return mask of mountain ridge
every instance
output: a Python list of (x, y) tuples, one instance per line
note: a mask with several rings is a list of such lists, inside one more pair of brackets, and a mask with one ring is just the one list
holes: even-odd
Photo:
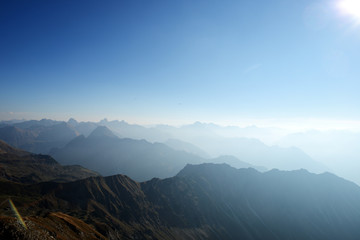
[[(42, 183), (25, 187), (21, 185), (13, 186), (13, 183), (1, 183), (0, 196), (13, 196), (15, 204), (24, 213), (42, 215), (59, 210), (94, 226), (100, 234), (106, 235), (110, 232), (122, 239), (131, 239), (135, 238), (148, 239), (195, 239), (296, 239), (357, 239), (360, 235), (359, 225), (360, 221), (360, 188), (355, 184), (331, 174), (314, 174), (304, 170), (290, 171), (274, 170), (262, 173), (252, 169), (235, 169), (226, 164), (207, 164), (193, 165), (189, 164), (174, 177), (163, 179), (154, 178), (145, 182), (137, 182), (124, 175), (117, 175), (105, 177), (94, 177), (67, 183)], [(20, 199), (30, 194), (32, 197), (25, 201)], [(0, 207), (0, 212), (6, 213), (6, 209)]]
[(263, 168), (246, 163), (234, 157), (226, 156), (213, 159), (206, 159), (182, 150), (175, 150), (168, 146), (162, 143), (151, 143), (144, 140), (138, 140), (126, 138), (120, 138), (116, 136), (105, 126), (99, 126), (87, 137), (81, 135), (72, 140), (64, 148), (54, 149), (49, 154), (62, 164), (77, 164), (98, 172), (105, 176), (117, 174), (125, 174), (138, 181), (144, 181), (156, 177), (161, 178), (172, 177), (188, 163), (198, 164), (205, 162), (225, 162), (230, 164), (235, 167), (252, 167), (263, 170)]
[(18, 149), (14, 148), (0, 140), (0, 180), (11, 181), (29, 184), (34, 183), (48, 181), (58, 181), (62, 182), (71, 181), (98, 175), (99, 174), (77, 165), (62, 166), (54, 159), (48, 155), (36, 154), (31, 153)]

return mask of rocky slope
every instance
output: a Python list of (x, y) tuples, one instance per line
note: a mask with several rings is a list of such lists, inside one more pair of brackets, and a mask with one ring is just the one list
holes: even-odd
[[(203, 164), (199, 165), (187, 165), (177, 176), (161, 180), (156, 178), (146, 182), (139, 183), (123, 175), (105, 177), (95, 177), (68, 183), (43, 183), (29, 186), (8, 182), (0, 182), (1, 202), (10, 196), (23, 215), (44, 217), (51, 212), (61, 212), (77, 218), (95, 227), (98, 232), (105, 236), (114, 236), (120, 239), (355, 239), (360, 238), (360, 188), (352, 183), (328, 173), (316, 175), (303, 170), (286, 172), (277, 170), (261, 173), (253, 169), (236, 169), (224, 164)], [(3, 214), (11, 214), (10, 208), (2, 207), (0, 211)]]

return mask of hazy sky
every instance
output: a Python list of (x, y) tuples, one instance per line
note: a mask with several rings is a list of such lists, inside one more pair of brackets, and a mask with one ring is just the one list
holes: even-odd
[(356, 125), (360, 122), (360, 8), (339, 0), (327, 1), (305, 0), (272, 0), (224, 1), (199, 0), (163, 1), (140, 0), (124, 1), (77, 1), (71, 0), (21, 1), (5, 0), (0, 2), (0, 119), (23, 118), (49, 118), (66, 119), (72, 116), (80, 120), (121, 119), (137, 122), (189, 122), (197, 120), (220, 123), (239, 123), (243, 119), (258, 121), (293, 119), (327, 119), (334, 121), (350, 121)]

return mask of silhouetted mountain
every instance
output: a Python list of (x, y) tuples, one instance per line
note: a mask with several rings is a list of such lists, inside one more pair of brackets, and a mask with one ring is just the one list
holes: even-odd
[(116, 174), (125, 174), (139, 181), (148, 180), (154, 177), (159, 177), (161, 178), (173, 176), (188, 163), (200, 163), (204, 160), (197, 156), (181, 151), (176, 151), (165, 145), (160, 143), (150, 143), (144, 140), (122, 139), (116, 137), (107, 127), (101, 126), (93, 131), (88, 137), (80, 136), (68, 143), (64, 148), (58, 149), (54, 149), (50, 154), (62, 164), (78, 164), (90, 169), (94, 170), (106, 176)]
[(275, 146), (269, 147), (257, 139), (241, 138), (229, 138), (207, 137), (201, 137), (193, 139), (193, 141), (198, 146), (206, 151), (211, 155), (232, 155), (248, 163), (259, 166), (263, 166), (269, 169), (275, 168), (283, 170), (295, 170), (303, 168), (316, 173), (320, 173), (328, 170), (325, 166), (317, 162), (301, 150), (295, 147), (285, 148)]
[(74, 138), (78, 135), (74, 129), (71, 126), (64, 122), (61, 122), (61, 123), (53, 125), (50, 127), (46, 127), (40, 130), (39, 134), (37, 137), (38, 142), (39, 141), (47, 141), (51, 142), (60, 141), (68, 141), (68, 139), (70, 139)]
[(99, 126), (87, 137), (90, 138), (94, 138), (92, 139), (101, 138), (119, 138), (116, 135), (111, 132), (107, 127), (103, 126)]
[[(156, 179), (141, 183), (136, 182), (125, 176), (95, 177), (68, 183), (45, 183), (27, 186), (6, 182), (0, 182), (0, 200), (10, 196), (22, 214), (44, 216), (50, 212), (61, 211), (96, 227), (97, 231), (106, 236), (112, 235), (122, 239), (268, 239), (300, 239), (334, 239), (357, 240), (360, 236), (360, 189), (357, 185), (328, 173), (316, 175), (303, 170), (286, 172), (277, 170), (261, 173), (253, 169), (236, 169), (224, 164), (203, 164), (199, 165), (188, 165), (174, 177), (162, 180)], [(12, 214), (8, 208), (1, 206), (0, 213), (4, 215)]]
[(80, 123), (73, 118), (70, 118), (67, 123), (72, 126), (75, 127)]
[[(105, 176), (117, 174), (125, 174), (138, 181), (148, 180), (154, 177), (164, 178), (173, 176), (179, 171), (188, 163), (196, 164), (206, 162), (227, 163), (235, 167), (253, 167), (260, 170), (265, 170), (264, 168), (245, 163), (234, 157), (222, 157), (214, 159), (205, 159), (193, 154), (182, 151), (177, 151), (161, 143), (150, 143), (144, 140), (122, 139), (115, 136), (107, 127), (99, 126), (88, 137), (80, 136), (74, 139), (63, 148), (59, 149), (54, 149), (50, 154), (62, 164), (78, 164), (98, 172)], [(181, 145), (189, 148), (190, 143)]]
[(36, 137), (35, 138), (35, 134), (28, 130), (24, 130), (13, 126), (7, 126), (0, 128), (0, 139), (15, 147), (19, 147), (25, 145), (30, 142), (34, 142)]
[(140, 140), (144, 139), (150, 142), (163, 142), (170, 138), (172, 138), (170, 134), (168, 133), (155, 128), (150, 128), (135, 124), (130, 124), (124, 121), (109, 121), (105, 119), (101, 121), (97, 123), (97, 124), (101, 126), (105, 126), (118, 135), (123, 137), (128, 138)]
[(110, 122), (102, 120), (101, 124), (107, 124), (111, 130), (117, 129), (119, 133), (122, 128), (121, 136), (140, 139), (142, 138), (151, 141), (169, 136), (167, 139), (175, 139), (182, 142), (168, 143), (164, 140), (162, 141), (175, 149), (190, 152), (204, 157), (203, 153), (182, 143), (192, 144), (207, 154), (207, 158), (212, 157), (217, 157), (223, 155), (231, 155), (253, 165), (266, 167), (268, 169), (276, 168), (284, 170), (292, 170), (304, 168), (310, 171), (319, 173), (329, 170), (326, 166), (314, 160), (304, 152), (298, 148), (292, 146), (287, 148), (275, 146), (269, 146), (254, 137), (263, 137), (270, 142), (273, 139), (284, 135), (284, 132), (279, 129), (271, 128), (258, 128), (254, 126), (242, 128), (233, 126), (222, 127), (212, 123), (204, 123), (198, 122), (180, 127), (174, 127), (166, 125), (161, 125), (150, 128), (146, 128), (138, 125), (132, 125), (125, 122), (114, 121)]
[(53, 148), (63, 147), (67, 143), (78, 135), (77, 131), (72, 127), (68, 124), (64, 122), (60, 122), (49, 120), (44, 120), (38, 121), (32, 120), (34, 121), (28, 121), (21, 123), (15, 124), (11, 126), (6, 126), (0, 129), (0, 139), (15, 147), (23, 149), (31, 152), (38, 153), (47, 153)]
[(73, 118), (69, 119), (67, 123), (75, 129), (78, 133), (82, 135), (87, 136), (95, 129), (99, 126), (98, 125), (97, 123), (89, 122), (78, 122), (74, 119)]
[(15, 123), (12, 125), (18, 128), (25, 129), (41, 127), (48, 127), (61, 123), (61, 121), (57, 121), (49, 119), (43, 119), (39, 120), (33, 120), (25, 121), (17, 123)]
[(53, 158), (47, 155), (32, 154), (25, 151), (13, 148), (4, 142), (0, 140), (0, 180), (4, 180), (25, 183), (32, 183), (48, 181), (54, 181), (63, 182), (72, 181), (98, 175), (99, 174), (79, 166), (62, 166), (56, 162)]
[(360, 150), (359, 145), (360, 139), (360, 135), (359, 131), (342, 130), (320, 131), (311, 130), (311, 131), (290, 134), (280, 140), (278, 144), (284, 147), (297, 146), (309, 154), (312, 158), (321, 162), (326, 162), (327, 166), (335, 173), (348, 179), (355, 182), (360, 185), (360, 176), (359, 172), (360, 166)]
[(25, 121), (27, 120), (23, 120), (13, 119), (14, 120), (10, 120), (0, 121), (0, 127), (2, 127), (15, 124), (16, 123), (20, 123)]
[[(173, 149), (185, 151), (206, 158), (227, 155), (234, 156), (242, 161), (249, 163), (255, 166), (263, 166), (269, 169), (276, 168), (284, 170), (291, 170), (304, 168), (310, 171), (320, 173), (328, 170), (327, 167), (315, 161), (308, 155), (298, 148), (292, 147), (286, 148), (274, 146), (270, 147), (256, 139), (240, 137), (229, 137), (238, 134), (244, 134), (250, 137), (253, 131), (256, 136), (264, 131), (269, 133), (277, 129), (261, 129), (254, 127), (245, 128), (231, 127), (222, 127), (215, 124), (206, 124), (198, 122), (178, 128), (169, 126), (144, 127), (139, 125), (129, 124), (124, 121), (108, 121), (105, 119), (97, 123), (87, 122), (78, 122), (74, 119), (70, 119), (67, 123), (44, 119), (39, 121), (28, 121), (20, 123), (16, 123), (13, 127), (18, 125), (25, 129), (19, 129), (17, 128), (15, 136), (6, 134), (1, 134), (2, 130), (0, 127), (0, 138), (17, 147), (36, 153), (44, 153), (48, 154), (52, 148), (61, 148), (80, 133), (87, 136), (99, 126), (106, 126), (117, 134), (110, 134), (128, 138), (139, 139), (144, 139), (148, 141), (154, 141), (159, 140), (163, 142), (169, 139), (178, 139), (168, 141), (167, 145), (171, 146)], [(119, 173), (113, 171), (112, 174)]]

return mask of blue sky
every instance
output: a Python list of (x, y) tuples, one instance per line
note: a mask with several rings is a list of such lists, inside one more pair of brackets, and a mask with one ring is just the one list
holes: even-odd
[(204, 1), (54, 1), (0, 1), (0, 118), (4, 120), (14, 118), (47, 118), (65, 119), (74, 117), (80, 120), (119, 119), (144, 123), (175, 123), (199, 121), (222, 123), (238, 123), (245, 119), (276, 119), (283, 123), (285, 119), (316, 119), (360, 121), (360, 66), (360, 26), (357, 18), (341, 11), (337, 6), (340, 0), (322, 1), (294, 0)]

